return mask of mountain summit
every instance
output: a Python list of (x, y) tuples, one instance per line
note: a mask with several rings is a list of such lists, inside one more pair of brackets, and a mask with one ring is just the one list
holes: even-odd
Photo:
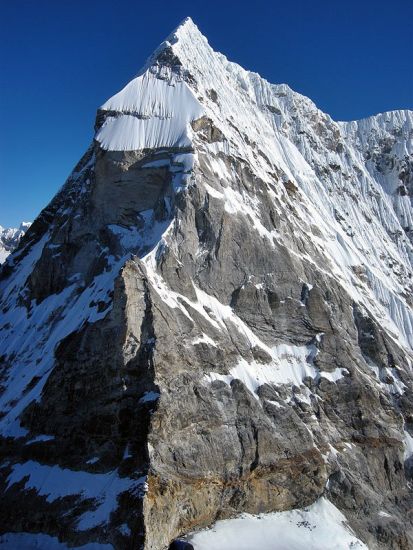
[(412, 158), (413, 112), (397, 110), (354, 122), (335, 122), (308, 99), (283, 84), (274, 85), (215, 53), (189, 17), (158, 47), (138, 76), (97, 110), (94, 141), (51, 203), (40, 213), (0, 271), (0, 412), (2, 508), (0, 518), (4, 547), (80, 547), (163, 550), (178, 536), (238, 514), (281, 511), (311, 506), (311, 515), (336, 510), (331, 518), (346, 518), (355, 536), (371, 549), (413, 548), (412, 500), (413, 446), (413, 162)]

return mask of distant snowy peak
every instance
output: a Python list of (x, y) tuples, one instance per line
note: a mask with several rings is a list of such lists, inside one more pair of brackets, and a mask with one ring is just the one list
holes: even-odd
[(9, 255), (18, 245), (22, 237), (30, 227), (31, 222), (22, 222), (18, 228), (4, 228), (0, 225), (0, 265), (4, 262)]

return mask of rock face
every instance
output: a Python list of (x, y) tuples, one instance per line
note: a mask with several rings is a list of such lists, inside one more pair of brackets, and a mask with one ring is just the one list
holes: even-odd
[(153, 54), (139, 76), (98, 110), (95, 140), (54, 200), (42, 211), (1, 270), (1, 393), (0, 404), (2, 505), (0, 515), (1, 532), (49, 535), (76, 547), (94, 541), (104, 548), (162, 550), (178, 535), (237, 514), (284, 510), (309, 505), (323, 495), (340, 509), (359, 538), (372, 549), (413, 549), (412, 484), (413, 462), (412, 153), (413, 113), (399, 110), (349, 124), (336, 122), (286, 85), (273, 85), (215, 53), (189, 18)]
[(4, 228), (0, 225), (0, 264), (4, 263), (9, 254), (18, 246), (20, 240), (31, 224), (30, 222), (22, 222), (18, 228)]

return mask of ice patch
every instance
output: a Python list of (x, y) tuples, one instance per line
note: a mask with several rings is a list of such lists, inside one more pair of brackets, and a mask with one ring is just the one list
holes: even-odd
[(140, 398), (138, 402), (140, 403), (144, 403), (156, 401), (160, 396), (160, 393), (158, 392), (152, 391), (148, 391)]
[(34, 443), (51, 441), (55, 439), (55, 436), (51, 435), (39, 435), (34, 438), (26, 442), (26, 446), (27, 445)]

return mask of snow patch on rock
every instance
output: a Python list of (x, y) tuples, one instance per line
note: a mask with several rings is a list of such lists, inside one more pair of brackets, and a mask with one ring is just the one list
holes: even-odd
[(117, 507), (117, 497), (123, 492), (133, 489), (143, 488), (147, 477), (133, 479), (120, 477), (116, 471), (102, 474), (70, 470), (56, 465), (52, 466), (42, 465), (32, 460), (21, 464), (14, 464), (11, 472), (7, 479), (6, 491), (15, 484), (24, 481), (25, 490), (35, 489), (38, 495), (46, 497), (47, 502), (52, 502), (69, 495), (78, 495), (82, 500), (95, 499), (98, 506), (92, 511), (84, 512), (79, 519), (77, 526), (79, 530), (86, 530), (108, 522), (110, 515)]

